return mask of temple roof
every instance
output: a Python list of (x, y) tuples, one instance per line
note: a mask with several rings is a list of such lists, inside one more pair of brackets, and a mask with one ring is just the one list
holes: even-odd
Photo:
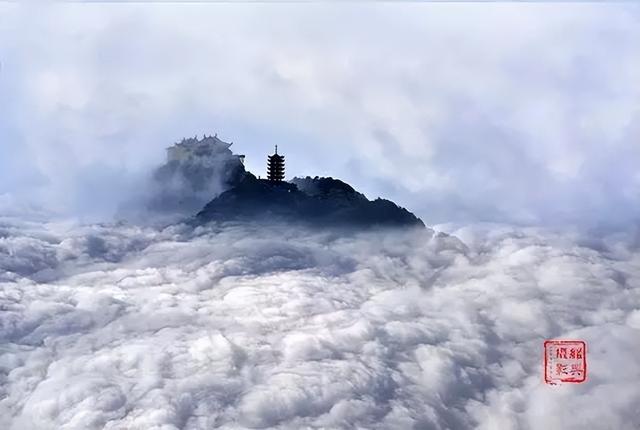
[(197, 136), (192, 138), (183, 139), (179, 142), (174, 145), (180, 147), (187, 147), (199, 145), (209, 145), (221, 147), (227, 149), (234, 143), (230, 142), (226, 142), (218, 138), (217, 134), (213, 136), (208, 136), (205, 134), (201, 140)]

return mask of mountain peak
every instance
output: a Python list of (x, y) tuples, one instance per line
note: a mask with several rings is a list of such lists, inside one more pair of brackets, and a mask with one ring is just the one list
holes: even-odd
[(315, 177), (295, 178), (289, 182), (276, 182), (257, 178), (249, 172), (240, 183), (212, 200), (196, 215), (196, 222), (203, 223), (214, 221), (249, 221), (254, 220), (272, 222), (283, 222), (325, 227), (424, 227), (424, 223), (412, 213), (388, 200), (378, 199), (371, 201), (345, 182), (332, 178)]

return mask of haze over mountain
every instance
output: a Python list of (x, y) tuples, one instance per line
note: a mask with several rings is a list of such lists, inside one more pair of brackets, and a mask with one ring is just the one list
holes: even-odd
[(316, 177), (294, 178), (288, 182), (284, 180), (284, 170), (278, 180), (261, 179), (244, 169), (244, 155), (234, 154), (230, 149), (232, 144), (213, 136), (200, 138), (185, 139), (167, 148), (167, 161), (153, 173), (151, 195), (144, 200), (149, 217), (157, 213), (178, 216), (178, 219), (195, 215), (195, 223), (234, 221), (293, 222), (309, 226), (378, 227), (424, 226), (423, 222), (410, 212), (388, 200), (378, 198), (371, 201), (349, 185), (337, 179)]
[(242, 160), (242, 156), (235, 155), (230, 148), (232, 144), (221, 140), (216, 136), (208, 136), (204, 135), (201, 140), (197, 137), (185, 139), (167, 148), (167, 159), (165, 163), (154, 171), (153, 175), (150, 199), (147, 204), (149, 209), (153, 212), (188, 215), (196, 213), (210, 200), (226, 190), (238, 184), (244, 177), (246, 173)]
[(638, 172), (640, 120), (636, 103), (640, 98), (639, 5), (633, 2), (405, 2), (395, 3), (332, 2), (301, 6), (280, 3), (255, 7), (236, 3), (158, 4), (5, 2), (0, 5), (0, 94), (6, 103), (0, 103), (0, 206), (37, 205), (68, 216), (100, 221), (109, 220), (122, 200), (149, 195), (137, 192), (151, 169), (163, 162), (163, 145), (211, 129), (242, 147), (248, 169), (259, 175), (264, 167), (264, 155), (276, 142), (286, 149), (290, 176), (337, 176), (369, 197), (382, 196), (406, 206), (428, 223), (498, 222), (522, 225), (623, 227), (640, 219), (640, 176)]

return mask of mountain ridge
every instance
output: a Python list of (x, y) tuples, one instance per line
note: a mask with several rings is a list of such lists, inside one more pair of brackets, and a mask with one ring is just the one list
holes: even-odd
[(412, 213), (389, 200), (379, 198), (370, 200), (343, 181), (329, 177), (315, 177), (295, 178), (288, 182), (278, 182), (257, 178), (248, 171), (243, 179), (235, 186), (210, 201), (195, 217), (196, 223), (206, 223), (214, 221), (255, 220), (292, 222), (317, 226), (390, 227), (425, 227), (424, 223)]

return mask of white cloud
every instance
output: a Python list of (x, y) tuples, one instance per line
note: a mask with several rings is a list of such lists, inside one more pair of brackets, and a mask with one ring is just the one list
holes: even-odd
[[(431, 231), (337, 234), (271, 226), (233, 226), (190, 229), (179, 225), (161, 230), (128, 226), (21, 223), (5, 218), (0, 243), (0, 267), (22, 273), (6, 274), (0, 287), (0, 427), (10, 429), (122, 429), (313, 427), (344, 428), (582, 428), (586, 425), (630, 429), (638, 424), (640, 332), (638, 328), (640, 256), (633, 236), (586, 238), (540, 230), (507, 228), (449, 227), (466, 240), (466, 245), (450, 236), (432, 236)], [(582, 385), (551, 387), (542, 383), (541, 349), (544, 338), (583, 338), (588, 344), (589, 380)]]
[(248, 166), (259, 175), (264, 171), (264, 156), (276, 142), (287, 152), (290, 174), (332, 175), (344, 178), (373, 197), (383, 194), (417, 211), (424, 219), (438, 221), (481, 220), (527, 222), (625, 222), (637, 216), (636, 167), (639, 87), (638, 10), (631, 4), (479, 4), (188, 4), (2, 5), (0, 90), (10, 102), (0, 113), (1, 144), (7, 147), (6, 192), (41, 201), (64, 211), (105, 214), (140, 184), (142, 175), (163, 158), (163, 147), (182, 137), (217, 131), (236, 142), (235, 150), (246, 153)]

